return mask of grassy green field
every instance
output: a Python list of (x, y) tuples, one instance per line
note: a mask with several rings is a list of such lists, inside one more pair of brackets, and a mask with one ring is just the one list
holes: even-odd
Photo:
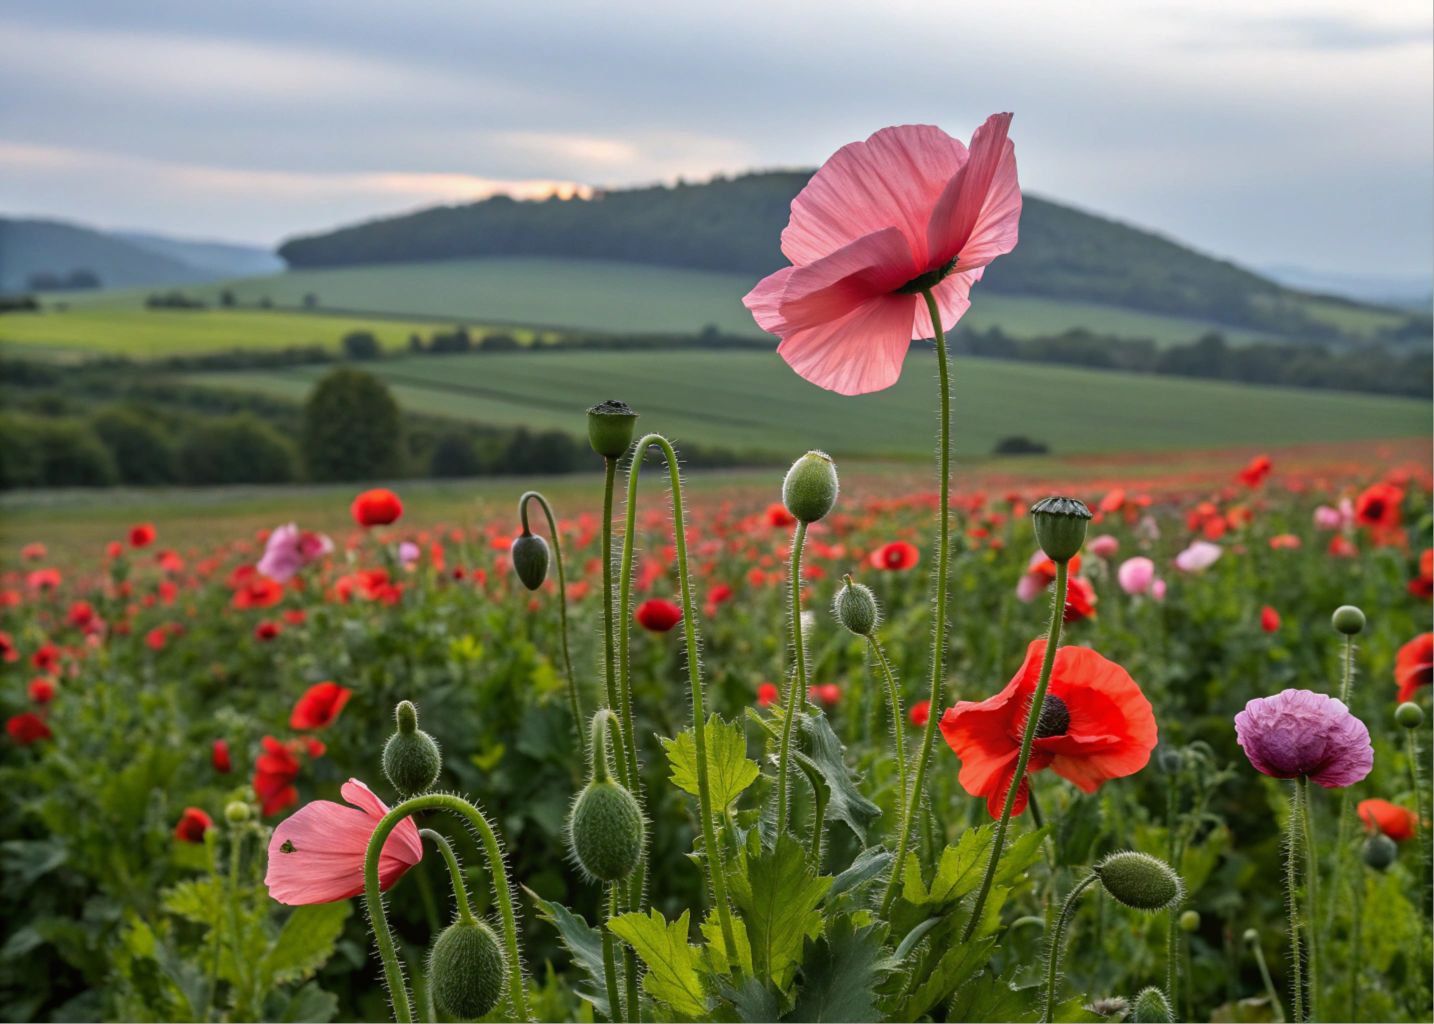
[[(240, 304), (251, 307), (266, 299), (281, 307), (299, 307), (307, 295), (314, 295), (321, 310), (360, 312), (396, 317), (443, 318), (458, 322), (528, 325), (609, 332), (694, 334), (710, 324), (733, 336), (763, 337), (740, 300), (756, 281), (748, 275), (603, 261), (532, 258), (506, 258), (296, 271), (184, 289), (215, 304), (222, 289), (230, 289)], [(1216, 326), (1206, 322), (1099, 305), (982, 293), (977, 285), (973, 306), (962, 322), (978, 330), (998, 326), (1016, 338), (1055, 334), (1077, 327), (1128, 338), (1150, 338), (1162, 343), (1185, 342)], [(42, 342), (61, 333), (101, 350), (113, 350), (101, 318), (91, 334), (46, 327), (45, 316), (4, 328), (0, 340)], [(70, 310), (55, 319), (107, 309), (141, 311), (145, 293), (130, 291), (65, 296)], [(1256, 332), (1222, 328), (1229, 339), (1241, 341), (1261, 338)], [(164, 311), (148, 315), (169, 318), (180, 314)]]
[[(416, 357), (368, 364), (388, 381), (401, 405), (415, 411), (483, 423), (583, 431), (582, 409), (608, 397), (626, 400), (646, 416), (640, 425), (688, 442), (786, 455), (808, 447), (867, 457), (926, 458), (933, 448), (936, 362), (930, 352), (912, 350), (897, 386), (853, 399), (826, 392), (798, 378), (773, 352), (665, 350), (653, 352), (575, 351)], [(955, 363), (953, 395), (955, 449), (965, 455), (985, 455), (1002, 436), (1027, 435), (1061, 454), (1428, 436), (1429, 402), (1305, 390), (1281, 389), (963, 358)], [(191, 375), (188, 380), (302, 400), (325, 366), (266, 372)]]

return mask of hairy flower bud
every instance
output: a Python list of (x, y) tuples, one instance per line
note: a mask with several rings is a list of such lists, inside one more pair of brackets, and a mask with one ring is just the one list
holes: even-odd
[(1154, 987), (1148, 987), (1137, 994), (1130, 1019), (1137, 1024), (1170, 1024), (1173, 1020), (1173, 1013), (1164, 992)]
[(430, 950), (428, 968), (431, 990), (437, 1007), (451, 1017), (465, 1020), (485, 1016), (496, 1006), (504, 990), (506, 965), (502, 949), (492, 930), (483, 922), (470, 919), (452, 924), (440, 934)]
[(1396, 721), (1400, 726), (1411, 730), (1422, 726), (1424, 719), (1424, 712), (1418, 704), (1411, 702), (1403, 702), (1397, 708), (1395, 714)]
[(1382, 832), (1377, 831), (1366, 839), (1363, 848), (1363, 856), (1365, 863), (1371, 867), (1382, 871), (1390, 866), (1397, 857), (1397, 845), (1394, 840)]
[(1350, 637), (1359, 633), (1365, 628), (1366, 620), (1361, 608), (1351, 605), (1343, 605), (1336, 609), (1332, 616), (1332, 624), (1334, 629)]
[(1183, 896), (1183, 885), (1180, 878), (1165, 862), (1147, 854), (1131, 851), (1122, 851), (1110, 855), (1093, 868), (1106, 891), (1119, 902), (1134, 909), (1155, 912), (1165, 910), (1177, 904)]
[(868, 636), (873, 632), (879, 620), (879, 609), (875, 596), (867, 586), (854, 583), (848, 575), (845, 579), (845, 585), (836, 592), (833, 609), (834, 614), (843, 627), (857, 635)]
[(242, 801), (236, 800), (230, 802), (226, 805), (224, 813), (227, 821), (232, 824), (241, 824), (249, 820), (251, 813), (250, 805)]
[(1189, 909), (1180, 914), (1179, 925), (1182, 931), (1188, 933), (1192, 933), (1199, 930), (1201, 923), (1201, 916), (1197, 910)]
[(803, 523), (815, 522), (826, 516), (836, 501), (839, 489), (836, 467), (831, 457), (820, 451), (810, 451), (794, 463), (785, 478), (783, 486), (783, 503), (790, 514)]
[(1179, 750), (1171, 747), (1161, 747), (1157, 757), (1157, 763), (1161, 772), (1168, 775), (1178, 774), (1182, 766), (1182, 755)]
[(513, 567), (520, 580), (529, 591), (536, 591), (546, 579), (549, 565), (549, 546), (543, 537), (525, 531), (513, 540), (510, 551), (510, 555)]
[(645, 824), (638, 804), (628, 790), (611, 779), (591, 781), (574, 801), (569, 820), (569, 835), (573, 854), (579, 866), (588, 876), (601, 881), (611, 882), (625, 878), (634, 870), (641, 856), (645, 833)]
[(1080, 551), (1085, 539), (1088, 521), (1092, 518), (1092, 514), (1084, 503), (1076, 499), (1064, 497), (1050, 497), (1039, 502), (1031, 508), (1031, 512), (1036, 539), (1043, 552), (1056, 563), (1067, 563)]
[(632, 444), (636, 420), (639, 414), (621, 401), (608, 400), (587, 410), (588, 435), (591, 445), (596, 452), (606, 458), (617, 458), (623, 455)]
[(429, 734), (418, 729), (416, 708), (408, 701), (401, 701), (396, 708), (397, 731), (390, 737), (385, 747), (382, 760), (383, 771), (393, 786), (404, 796), (412, 796), (425, 792), (436, 782), (442, 767), (442, 758), (437, 744)]

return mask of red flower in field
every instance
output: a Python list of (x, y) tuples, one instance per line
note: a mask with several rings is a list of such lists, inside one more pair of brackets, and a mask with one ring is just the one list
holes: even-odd
[(212, 746), (211, 763), (215, 771), (225, 774), (232, 772), (232, 761), (229, 746), (225, 739), (216, 739)]
[(774, 527), (790, 527), (795, 525), (797, 519), (780, 503), (773, 503), (768, 506), (765, 512), (765, 520), (768, 525)]
[(311, 686), (296, 704), (291, 715), (290, 726), (297, 730), (316, 730), (326, 728), (336, 719), (352, 694), (352, 690), (341, 686), (331, 681), (325, 681)]
[[(351, 807), (324, 800), (308, 804), (276, 827), (270, 841), (265, 882), (273, 899), (291, 906), (335, 902), (364, 892), (365, 855), (374, 830), (390, 809), (358, 779), (349, 779), (340, 792)], [(385, 841), (378, 860), (379, 887), (385, 891), (422, 858), (422, 842), (412, 817), (401, 820)]]
[(733, 597), (733, 590), (728, 584), (722, 583), (718, 583), (709, 588), (706, 597), (707, 604), (716, 605), (725, 602)]
[(919, 549), (913, 544), (903, 541), (889, 543), (873, 551), (869, 558), (870, 564), (876, 568), (893, 571), (904, 571), (912, 568), (918, 563), (920, 555)]
[(997, 114), (974, 132), (970, 149), (933, 126), (893, 126), (841, 149), (815, 174), (791, 205), (791, 221), (782, 234), (782, 251), (795, 264), (764, 279), (743, 300), (762, 329), (783, 337), (778, 351), (799, 375), (826, 389), (849, 395), (884, 389), (897, 381), (910, 341), (935, 335), (921, 289), (930, 288), (944, 328), (950, 330), (969, 307), (969, 291), (988, 263), (1015, 247), (1021, 204), (1013, 145), (1007, 137), (1011, 114)]
[(1126, 502), (1126, 490), (1117, 487), (1109, 491), (1100, 501), (1098, 507), (1099, 511), (1110, 513), (1119, 511)]
[(0, 661), (9, 662), (15, 662), (21, 657), (12, 637), (8, 632), (0, 631)]
[(38, 677), (31, 680), (27, 689), (28, 695), (31, 701), (41, 706), (49, 704), (54, 698), (56, 689), (54, 681), (46, 677)]
[(22, 546), (21, 557), (25, 560), (40, 560), (46, 557), (48, 552), (45, 544), (37, 542), (33, 542)]
[(297, 626), (302, 625), (306, 622), (307, 614), (304, 609), (289, 609), (281, 613), (281, 618), (288, 624), (292, 626)]
[(1267, 455), (1260, 455), (1251, 460), (1238, 474), (1239, 482), (1251, 489), (1258, 488), (1272, 472), (1272, 461)]
[(176, 574), (184, 571), (185, 561), (174, 550), (164, 550), (159, 553), (156, 558), (157, 563), (161, 570), (167, 573)]
[(253, 636), (255, 640), (262, 643), (272, 641), (280, 635), (282, 628), (278, 623), (270, 620), (262, 620), (255, 627)]
[(21, 746), (29, 746), (40, 740), (52, 738), (52, 734), (44, 720), (34, 713), (26, 712), (11, 717), (6, 724), (6, 730), (11, 739)]
[(31, 658), (31, 665), (37, 670), (44, 673), (53, 674), (58, 671), (60, 664), (61, 652), (59, 647), (54, 642), (47, 642), (35, 651)]
[(1283, 549), (1292, 550), (1298, 550), (1302, 545), (1302, 541), (1297, 535), (1285, 533), (1271, 537), (1269, 544), (1270, 548), (1274, 550), (1279, 550)]
[(178, 594), (178, 585), (170, 580), (161, 580), (158, 585), (158, 595), (162, 604), (169, 606), (173, 604)]
[(1330, 541), (1326, 552), (1333, 557), (1352, 558), (1358, 556), (1358, 548), (1347, 538), (1342, 534), (1336, 534)]
[(403, 510), (402, 502), (394, 492), (388, 489), (378, 488), (361, 493), (354, 500), (350, 509), (352, 517), (359, 526), (366, 528), (391, 524), (401, 517)]
[(1273, 607), (1266, 605), (1261, 609), (1260, 621), (1262, 630), (1267, 633), (1273, 633), (1279, 631), (1281, 624), (1281, 617)]
[(1095, 617), (1095, 606), (1097, 599), (1093, 585), (1085, 577), (1072, 577), (1068, 581), (1066, 604), (1063, 613), (1063, 622), (1070, 623)]
[(1396, 657), (1395, 678), (1399, 687), (1397, 699), (1401, 702), (1412, 701), (1419, 688), (1434, 683), (1434, 633), (1427, 632), (1418, 636), (1401, 647)]
[(929, 720), (930, 708), (930, 700), (922, 700), (913, 705), (909, 710), (909, 718), (912, 725), (919, 728), (925, 727)]
[(155, 541), (157, 534), (155, 527), (150, 523), (143, 523), (131, 527), (128, 537), (130, 546), (134, 548), (142, 548), (151, 544)]
[(235, 590), (231, 602), (232, 607), (241, 610), (272, 607), (282, 601), (284, 594), (283, 586), (274, 580), (257, 573), (249, 573), (244, 576)]
[(83, 630), (96, 619), (96, 611), (88, 601), (79, 600), (72, 603), (67, 614), (67, 621), (70, 625)]
[(1434, 549), (1425, 549), (1421, 555), (1419, 574), (1407, 585), (1408, 592), (1415, 596), (1424, 600), (1430, 600), (1434, 595)]
[(264, 736), (262, 743), (265, 752), (256, 760), (253, 786), (262, 803), (262, 814), (270, 816), (297, 802), (298, 794), (292, 783), (297, 778), (301, 765), (292, 751), (272, 736)]
[[(1103, 781), (1136, 773), (1146, 765), (1157, 740), (1157, 729), (1150, 703), (1122, 667), (1083, 647), (1063, 647), (1058, 650), (1028, 766), (1028, 774), (1048, 767), (1086, 792), (1094, 792)], [(990, 815), (999, 818), (1013, 777), (1029, 708), (1039, 677), (1046, 640), (1032, 641), (1021, 669), (1002, 692), (982, 702), (962, 701), (946, 711), (939, 725), (945, 740), (962, 761), (959, 781), (967, 793), (985, 797)], [(1022, 779), (1012, 813), (1022, 813), (1027, 802), (1027, 781)]]
[(1369, 799), (1358, 802), (1357, 812), (1364, 824), (1367, 831), (1372, 832), (1377, 829), (1396, 842), (1403, 842), (1414, 837), (1418, 819), (1416, 813), (1412, 810), (1381, 799)]
[(1405, 493), (1400, 488), (1388, 483), (1378, 483), (1369, 487), (1356, 498), (1354, 506), (1355, 523), (1378, 530), (1388, 530), (1399, 526), (1401, 519), (1401, 508)]
[(111, 541), (106, 546), (106, 556), (112, 560), (119, 558), (123, 552), (123, 545), (118, 541)]
[(203, 810), (194, 807), (187, 807), (182, 814), (174, 832), (175, 838), (181, 842), (194, 843), (203, 843), (205, 832), (214, 827), (213, 819)]
[(840, 701), (841, 695), (840, 687), (836, 684), (810, 685), (808, 695), (810, 699), (817, 700), (829, 706), (834, 706)]
[(780, 694), (776, 685), (769, 682), (763, 682), (757, 686), (757, 698), (759, 706), (764, 707), (770, 706), (779, 702), (780, 698)]
[(664, 632), (671, 630), (682, 618), (682, 608), (674, 603), (661, 599), (649, 599), (635, 608), (634, 617), (638, 624), (649, 631)]
[(169, 630), (167, 626), (161, 626), (150, 630), (146, 636), (146, 642), (149, 647), (156, 651), (162, 650), (166, 646)]
[(58, 589), (62, 582), (62, 574), (56, 569), (52, 568), (36, 569), (29, 573), (26, 578), (26, 585), (31, 591), (36, 592)]

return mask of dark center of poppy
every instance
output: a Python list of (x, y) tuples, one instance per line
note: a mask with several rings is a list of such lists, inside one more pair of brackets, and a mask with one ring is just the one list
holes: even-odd
[(1367, 503), (1365, 509), (1367, 517), (1374, 519), (1379, 519), (1383, 517), (1384, 511), (1384, 502), (1378, 499), (1374, 499)]
[(280, 846), (280, 851), (286, 854), (296, 852), (296, 848), (291, 840), (287, 840)]
[(943, 281), (953, 270), (959, 258), (959, 254), (937, 268), (917, 276), (895, 289), (896, 293), (913, 295), (920, 294), (934, 287)]
[(1067, 707), (1063, 700), (1051, 693), (1046, 693), (1036, 727), (1035, 739), (1043, 739), (1066, 734), (1070, 726), (1070, 715)]

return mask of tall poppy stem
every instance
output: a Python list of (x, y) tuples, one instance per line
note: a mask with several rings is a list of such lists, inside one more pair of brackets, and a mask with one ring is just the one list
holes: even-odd
[(782, 740), (780, 744), (776, 827), (778, 835), (785, 830), (787, 822), (790, 757), (790, 744), (793, 722), (806, 693), (806, 679), (805, 656), (801, 619), (800, 578), (801, 557), (808, 525), (800, 520), (796, 526), (790, 562), (790, 573), (792, 633), (795, 660), (794, 673), (786, 694)]
[(619, 705), (616, 679), (614, 641), (612, 559), (612, 511), (617, 459), (606, 456), (605, 465), (602, 534), (602, 553), (604, 596), (604, 629), (606, 694), (608, 706), (616, 711)]
[(1050, 949), (1047, 958), (1047, 975), (1046, 998), (1041, 1022), (1050, 1022), (1053, 1018), (1057, 987), (1060, 976), (1059, 970), (1063, 952), (1062, 942), (1064, 931), (1078, 899), (1085, 889), (1095, 882), (1098, 877), (1093, 871), (1079, 882), (1070, 892), (1064, 902), (1052, 936)]
[(561, 632), (561, 644), (568, 687), (569, 702), (581, 754), (586, 758), (586, 738), (575, 676), (573, 672), (569, 649), (569, 638), (565, 576), (560, 537), (552, 510), (546, 498), (540, 492), (528, 491), (521, 496), (519, 502), (520, 521), (524, 532), (528, 532), (527, 502), (535, 499), (543, 509), (548, 525), (556, 564)]
[(876, 655), (886, 682), (895, 733), (895, 744), (898, 767), (900, 794), (898, 805), (904, 804), (908, 793), (908, 772), (909, 768), (905, 752), (903, 713), (898, 689), (887, 657), (880, 643), (873, 634), (867, 636), (869, 644)]
[(963, 943), (970, 940), (979, 922), (1003, 852), (1006, 833), (1020, 787), (1024, 780), (1038, 722), (1041, 715), (1060, 639), (1067, 593), (1068, 561), (1056, 562), (1057, 571), (1053, 609), (1039, 680), (1028, 711), (1019, 755), (993, 841), (988, 866), (963, 935)]
[(1307, 908), (1306, 917), (1309, 923), (1308, 952), (1309, 1015), (1311, 1020), (1318, 1020), (1321, 997), (1318, 972), (1319, 866), (1311, 797), (1308, 778), (1301, 776), (1296, 782), (1302, 807), (1302, 826), (1304, 834), (1306, 857), (1306, 890)]
[(934, 572), (934, 615), (931, 684), (929, 696), (929, 713), (918, 758), (914, 782), (906, 798), (901, 818), (897, 855), (882, 903), (882, 917), (888, 915), (903, 873), (910, 832), (916, 808), (921, 799), (938, 723), (941, 712), (946, 640), (946, 595), (949, 558), (950, 484), (950, 380), (946, 342), (939, 307), (931, 290), (927, 288), (922, 291), (932, 323), (938, 363), (940, 398), (939, 448), (938, 452), (940, 501), (938, 524), (937, 563)]
[(1304, 1011), (1302, 965), (1299, 934), (1300, 922), (1297, 861), (1299, 853), (1301, 830), (1301, 803), (1298, 783), (1294, 781), (1286, 846), (1286, 880), (1291, 952), (1293, 1017), (1295, 1024), (1300, 1024), (1305, 1020)]
[[(1352, 846), (1351, 835), (1354, 817), (1351, 793), (1352, 786), (1345, 786), (1341, 791), (1335, 852), (1334, 874), (1331, 886), (1331, 895), (1323, 927), (1332, 930), (1344, 893), (1344, 887)], [(1348, 709), (1351, 695), (1354, 671), (1353, 664), (1353, 636), (1346, 634), (1343, 676), (1340, 693), (1340, 700)]]

